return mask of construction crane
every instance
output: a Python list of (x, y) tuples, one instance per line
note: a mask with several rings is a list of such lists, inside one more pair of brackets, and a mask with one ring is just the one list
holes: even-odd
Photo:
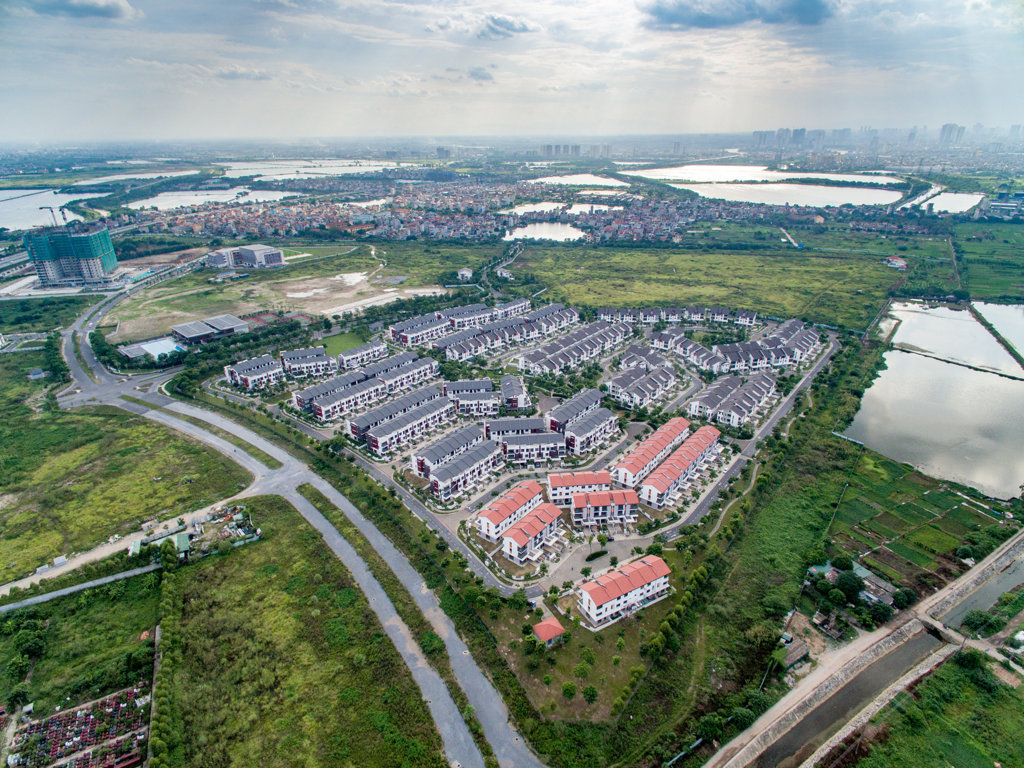
[(42, 210), (44, 209), (49, 210), (53, 219), (54, 227), (59, 226), (53, 206), (40, 206), (39, 209)]

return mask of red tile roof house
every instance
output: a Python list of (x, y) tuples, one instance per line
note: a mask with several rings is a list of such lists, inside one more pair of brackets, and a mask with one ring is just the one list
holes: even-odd
[(507, 528), (502, 535), (502, 544), (503, 554), (516, 564), (521, 565), (528, 560), (536, 561), (543, 557), (544, 552), (543, 548), (550, 538), (557, 537), (560, 529), (560, 509), (549, 503), (543, 503), (522, 517), (519, 521)]
[(546, 648), (550, 648), (561, 643), (564, 636), (564, 629), (560, 623), (556, 618), (552, 617), (535, 624), (533, 628), (533, 634), (538, 641), (544, 644)]
[(529, 480), (515, 486), (481, 510), (474, 521), (475, 526), (483, 537), (491, 541), (497, 541), (506, 530), (540, 505), (543, 501), (542, 486), (535, 481)]
[(583, 616), (597, 629), (601, 629), (669, 595), (668, 577), (671, 571), (661, 557), (649, 555), (581, 585), (578, 589), (578, 608)]
[(611, 473), (607, 471), (583, 471), (548, 474), (547, 483), (549, 499), (555, 505), (561, 507), (571, 506), (573, 494), (611, 490)]

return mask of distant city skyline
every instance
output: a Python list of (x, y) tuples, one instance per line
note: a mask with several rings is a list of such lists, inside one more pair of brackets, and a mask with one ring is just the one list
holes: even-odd
[(662, 133), (747, 132), (785, 127), (815, 129), (928, 126), (935, 134), (946, 124), (997, 126), (1004, 133), (1024, 120), (1018, 72), (1024, 71), (1024, 7), (1009, 0), (909, 0), (899, 3), (882, 0), (655, 0), (552, 3), (536, 0), (444, 3), (287, 0), (158, 3), (154, 0), (0, 0), (0, 142), (30, 142), (460, 135), (585, 136)]

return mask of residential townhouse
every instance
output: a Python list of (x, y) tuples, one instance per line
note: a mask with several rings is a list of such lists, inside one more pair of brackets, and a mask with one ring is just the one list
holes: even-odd
[(297, 391), (293, 394), (293, 406), (299, 410), (309, 411), (313, 401), (346, 389), (367, 379), (361, 372), (353, 371), (346, 371), (338, 376), (304, 389)]
[(508, 435), (520, 435), (547, 431), (547, 420), (540, 417), (512, 417), (491, 420), (485, 423), (485, 433), (488, 439), (497, 441)]
[(637, 446), (624, 458), (612, 468), (611, 472), (616, 484), (629, 488), (635, 488), (640, 481), (651, 473), (690, 434), (690, 421), (680, 417), (674, 417), (664, 424)]
[(643, 503), (660, 510), (668, 503), (681, 484), (695, 474), (706, 460), (714, 456), (720, 433), (715, 427), (706, 426), (700, 428), (683, 442), (656, 470), (641, 483), (638, 495)]
[(577, 528), (609, 528), (620, 525), (623, 530), (636, 524), (640, 498), (634, 489), (616, 490), (574, 494), (571, 503), (571, 517), (573, 526)]
[(384, 382), (387, 387), (389, 394), (408, 389), (439, 375), (439, 364), (433, 358), (421, 358), (383, 373), (377, 374), (377, 378)]
[(595, 628), (602, 628), (644, 607), (654, 603), (668, 595), (670, 570), (663, 559), (654, 555), (649, 555), (581, 585), (578, 590), (578, 610)]
[(424, 346), (433, 340), (448, 335), (451, 331), (451, 323), (446, 319), (440, 319), (435, 317), (423, 321), (415, 325), (404, 327), (396, 331), (394, 325), (390, 329), (393, 335), (394, 341), (405, 346)]
[(633, 344), (628, 347), (622, 355), (620, 360), (619, 367), (625, 369), (640, 368), (646, 370), (650, 370), (668, 365), (668, 362), (663, 356), (646, 346), (637, 344)]
[(601, 407), (574, 421), (565, 428), (565, 442), (567, 452), (572, 455), (581, 456), (596, 450), (612, 436), (619, 432), (618, 417), (609, 409)]
[(481, 482), (503, 466), (503, 456), (499, 445), (492, 441), (485, 441), (451, 460), (433, 468), (430, 478), (432, 493), (441, 501), (446, 503), (478, 486)]
[(504, 532), (528, 513), (544, 502), (542, 485), (533, 480), (527, 480), (516, 485), (494, 500), (478, 512), (471, 523), (482, 537), (490, 541), (497, 541)]
[(487, 391), (485, 392), (464, 392), (453, 396), (458, 413), (462, 415), (473, 416), (495, 416), (499, 413), (502, 403), (501, 393), (496, 391)]
[(404, 351), (367, 365), (361, 369), (362, 373), (368, 378), (376, 377), (382, 374), (392, 371), (418, 359), (416, 353), (409, 351)]
[(762, 373), (754, 376), (744, 383), (714, 410), (711, 414), (716, 422), (734, 427), (742, 426), (756, 414), (775, 393), (776, 385), (775, 379), (768, 374)]
[(548, 474), (547, 480), (548, 498), (555, 505), (561, 507), (571, 506), (573, 494), (586, 493), (611, 490), (611, 475), (609, 471), (596, 471), (570, 472)]
[(642, 368), (631, 368), (613, 377), (608, 384), (608, 395), (627, 408), (646, 408), (661, 398), (675, 383), (675, 372), (668, 366), (647, 372)]
[(388, 349), (382, 340), (375, 340), (368, 343), (340, 353), (337, 358), (340, 368), (348, 370), (362, 367), (387, 356)]
[(284, 379), (284, 369), (280, 363), (269, 355), (263, 355), (255, 358), (224, 366), (224, 373), (229, 383), (251, 390), (272, 386)]
[(532, 401), (521, 377), (510, 375), (506, 375), (501, 378), (500, 385), (502, 396), (505, 407), (509, 410), (515, 410), (524, 409), (530, 406)]
[(357, 416), (350, 417), (346, 423), (345, 434), (360, 442), (364, 439), (366, 432), (376, 426), (435, 399), (444, 397), (441, 387), (437, 385), (429, 385), (420, 389), (404, 395)]
[(550, 546), (554, 540), (560, 540), (561, 525), (560, 512), (557, 507), (549, 503), (543, 503), (527, 514), (519, 521), (508, 528), (502, 535), (502, 553), (514, 563), (521, 565), (527, 561), (538, 561), (543, 555), (545, 545)]
[(504, 435), (498, 441), (501, 445), (506, 461), (518, 467), (545, 462), (559, 461), (566, 456), (566, 440), (562, 434), (547, 432), (533, 433)]
[(557, 374), (598, 357), (621, 343), (632, 334), (630, 326), (624, 323), (611, 324), (604, 321), (597, 321), (571, 332), (565, 336), (519, 356), (516, 362), (521, 371), (533, 375), (549, 373)]
[(714, 381), (705, 389), (689, 401), (687, 405), (687, 414), (692, 417), (697, 418), (714, 419), (713, 415), (722, 403), (726, 402), (741, 385), (743, 381), (737, 376), (725, 376)]
[(361, 381), (349, 387), (319, 397), (311, 401), (310, 409), (315, 418), (322, 422), (329, 422), (334, 421), (348, 414), (358, 411), (382, 400), (387, 396), (387, 385), (379, 379), (373, 378)]
[(585, 416), (599, 407), (603, 396), (598, 389), (585, 389), (551, 410), (548, 415), (548, 426), (551, 431), (564, 432), (566, 427)]
[(327, 355), (323, 346), (285, 351), (280, 352), (281, 363), (286, 375), (293, 377), (311, 378), (327, 376), (337, 372), (338, 364), (336, 357)]
[(440, 426), (456, 418), (455, 404), (446, 398), (438, 398), (406, 412), (367, 431), (365, 437), (367, 445), (374, 454), (383, 456), (421, 439), (426, 435)]
[(486, 353), (547, 337), (578, 320), (577, 313), (565, 310), (548, 314), (536, 320), (522, 317), (513, 317), (499, 320), (476, 327), (460, 330), (435, 340), (430, 345), (445, 352), (446, 359), (459, 362), (463, 362)]
[(494, 389), (493, 382), (489, 379), (479, 379), (477, 380), (467, 380), (447, 381), (442, 384), (444, 393), (449, 396), (453, 397), (463, 393), (476, 393), (489, 392)]
[(483, 429), (477, 425), (467, 425), (460, 428), (421, 449), (414, 451), (410, 458), (411, 467), (416, 474), (422, 477), (428, 477), (434, 467), (444, 463), (465, 452), (471, 448), (482, 443), (485, 439)]

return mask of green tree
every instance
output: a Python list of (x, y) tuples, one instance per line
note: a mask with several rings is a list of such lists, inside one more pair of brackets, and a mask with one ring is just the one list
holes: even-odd
[(164, 539), (160, 546), (160, 556), (161, 564), (165, 573), (172, 573), (177, 569), (178, 563), (178, 557), (177, 548), (172, 538), (169, 537)]
[(562, 694), (565, 699), (570, 700), (575, 697), (577, 690), (576, 684), (571, 681), (568, 681), (562, 684)]
[(583, 689), (583, 696), (585, 700), (588, 704), (593, 704), (598, 698), (598, 690), (595, 686), (591, 685)]

